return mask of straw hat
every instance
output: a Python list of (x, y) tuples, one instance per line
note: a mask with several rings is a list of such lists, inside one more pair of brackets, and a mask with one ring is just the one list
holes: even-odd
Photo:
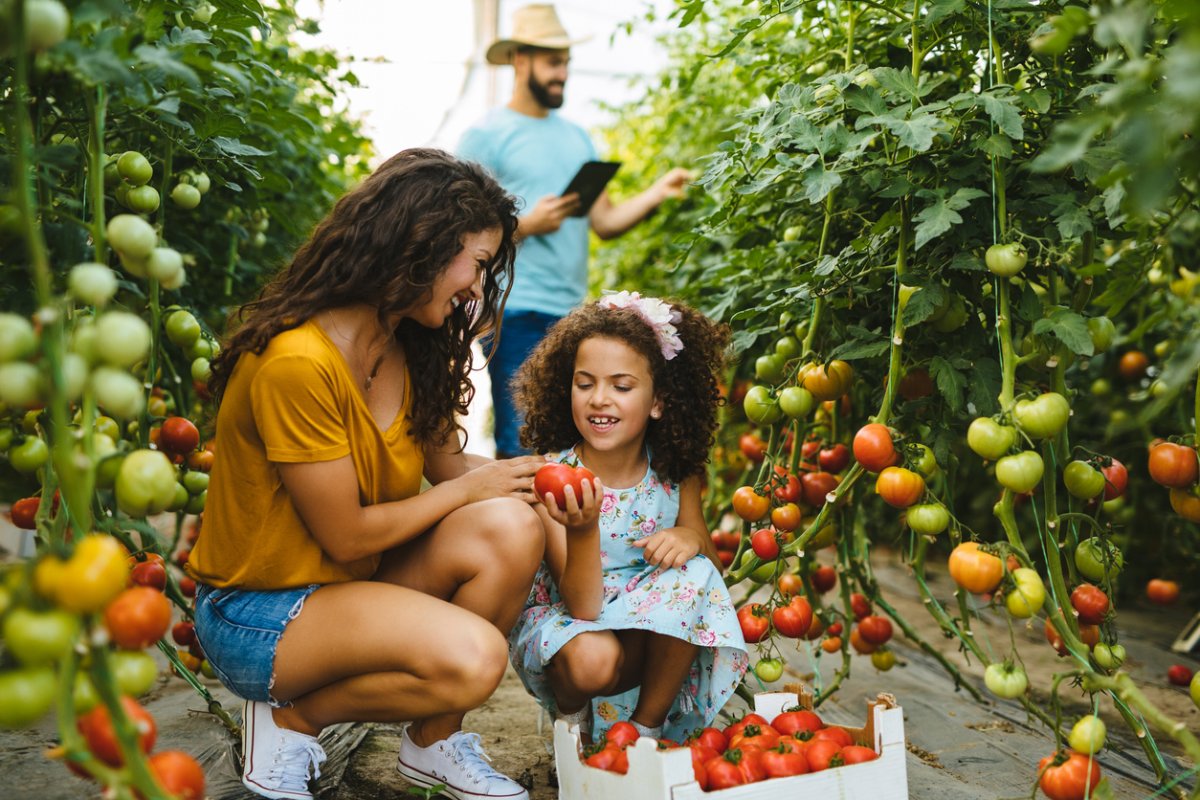
[(513, 32), (509, 38), (496, 41), (486, 50), (486, 60), (493, 65), (504, 65), (511, 64), (515, 50), (522, 46), (531, 46), (548, 49), (565, 49), (587, 40), (587, 38), (571, 39), (559, 19), (552, 4), (530, 4), (517, 9), (513, 17)]

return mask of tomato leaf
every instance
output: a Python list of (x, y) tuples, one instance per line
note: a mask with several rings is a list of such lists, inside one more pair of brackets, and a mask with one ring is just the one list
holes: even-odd
[(1084, 318), (1071, 310), (1061, 308), (1056, 310), (1048, 317), (1037, 321), (1033, 327), (1033, 333), (1040, 335), (1051, 333), (1074, 353), (1081, 355), (1090, 356), (1094, 354), (1094, 347)]
[(1021, 140), (1025, 137), (1020, 113), (1011, 97), (1000, 97), (992, 92), (986, 92), (978, 96), (978, 100), (996, 126), (1012, 140)]
[(841, 344), (829, 354), (828, 359), (840, 359), (848, 361), (858, 359), (876, 357), (888, 352), (890, 345), (890, 339), (884, 335), (880, 329), (868, 330), (856, 325), (848, 325), (846, 332), (849, 340)]
[(950, 362), (941, 356), (935, 356), (930, 363), (930, 373), (934, 378), (939, 392), (953, 411), (960, 411), (963, 407), (963, 393), (968, 384), (966, 377), (952, 366)]
[(935, 282), (923, 287), (912, 296), (905, 307), (902, 318), (905, 327), (920, 323), (932, 316), (946, 299), (946, 289), (939, 283)]
[(959, 188), (952, 197), (946, 198), (944, 191), (940, 189), (932, 192), (925, 191), (919, 192), (919, 196), (933, 195), (936, 199), (917, 214), (915, 220), (919, 222), (915, 234), (915, 247), (919, 249), (930, 240), (946, 232), (963, 221), (958, 211), (966, 208), (972, 200), (987, 196), (985, 192), (971, 188)]

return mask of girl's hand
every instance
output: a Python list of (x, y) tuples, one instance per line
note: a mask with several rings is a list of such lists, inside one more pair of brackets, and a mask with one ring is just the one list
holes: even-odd
[(559, 508), (553, 494), (548, 492), (541, 500), (551, 518), (563, 526), (569, 534), (579, 535), (590, 532), (596, 525), (604, 492), (600, 479), (582, 480), (583, 498), (575, 498), (573, 485), (565, 485), (564, 491), (567, 507), (565, 511)]
[(530, 455), (504, 460), (483, 462), (456, 480), (462, 481), (466, 489), (468, 503), (499, 497), (512, 497), (532, 504), (538, 502), (532, 488), (533, 476), (540, 467), (547, 462), (539, 456)]
[(697, 532), (689, 528), (679, 526), (661, 530), (649, 536), (633, 542), (633, 547), (644, 547), (644, 559), (652, 565), (667, 568), (679, 568), (701, 551)]

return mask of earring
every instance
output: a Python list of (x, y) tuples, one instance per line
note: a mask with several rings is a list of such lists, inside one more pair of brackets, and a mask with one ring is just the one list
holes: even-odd
[(656, 420), (661, 417), (661, 412), (657, 410), (653, 410), (649, 413), (651, 418)]

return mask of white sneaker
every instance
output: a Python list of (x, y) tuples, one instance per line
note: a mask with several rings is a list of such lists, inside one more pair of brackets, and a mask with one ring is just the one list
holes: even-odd
[(319, 766), (326, 760), (326, 754), (315, 737), (279, 727), (274, 723), (271, 707), (266, 703), (255, 701), (245, 701), (243, 713), (242, 738), (244, 764), (242, 782), (251, 792), (275, 800), (312, 800), (313, 796), (308, 787), (309, 778), (317, 779), (320, 774)]
[(483, 798), (502, 798), (506, 800), (528, 800), (529, 794), (522, 786), (494, 769), (483, 751), (478, 733), (456, 732), (449, 737), (424, 748), (418, 746), (411, 740), (407, 726), (403, 731), (397, 769), (410, 782), (427, 788), (442, 784), (446, 787), (441, 792), (460, 800), (479, 800)]

